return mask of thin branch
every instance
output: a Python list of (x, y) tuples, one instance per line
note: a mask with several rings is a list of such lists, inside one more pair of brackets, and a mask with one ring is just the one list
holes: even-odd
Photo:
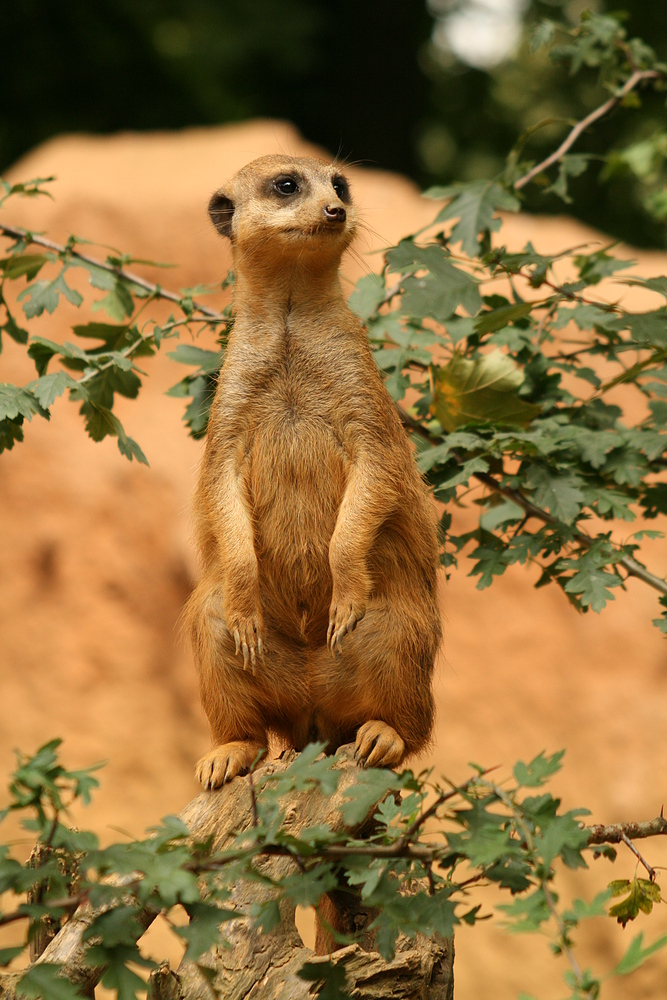
[(533, 167), (513, 184), (514, 190), (519, 190), (537, 175), (561, 159), (586, 129), (596, 121), (608, 114), (621, 102), (624, 97), (640, 83), (646, 80), (661, 78), (664, 74), (655, 70), (635, 70), (619, 91), (575, 125), (561, 145), (548, 157)]
[[(98, 259), (67, 246), (58, 243), (20, 228), (0, 224), (0, 233), (9, 237), (47, 248), (61, 255), (69, 254), (87, 264), (100, 268), (149, 292), (153, 295), (180, 304), (184, 296), (164, 289), (159, 285), (150, 282), (131, 272)], [(222, 314), (194, 300), (192, 304), (194, 309), (213, 321), (224, 321)]]
[(547, 905), (558, 927), (560, 935), (560, 947), (568, 960), (580, 986), (583, 981), (583, 975), (580, 967), (569, 945), (567, 935), (567, 929), (556, 907), (552, 896), (546, 884), (543, 882), (542, 887)]
[(467, 792), (471, 785), (485, 775), (496, 769), (499, 765), (495, 765), (482, 771), (460, 786), (453, 786), (450, 791), (440, 793), (436, 799), (429, 808), (424, 811), (403, 833), (397, 842), (397, 846), (404, 847), (420, 829), (426, 821), (429, 818), (436, 813), (438, 808), (445, 802), (456, 796), (462, 795)]
[(667, 820), (661, 815), (653, 820), (639, 823), (635, 822), (607, 825), (597, 824), (584, 827), (589, 833), (589, 845), (609, 843), (610, 844), (625, 843), (626, 839), (633, 840), (662, 835), (667, 835)]
[[(87, 892), (84, 891), (73, 896), (47, 901), (50, 910), (62, 910), (67, 911), (76, 910), (87, 898)], [(21, 920), (28, 920), (33, 919), (33, 914), (15, 911), (10, 913), (0, 915), (0, 927)]]
[[(489, 473), (477, 472), (471, 475), (491, 490), (511, 500), (519, 506), (530, 516), (552, 526), (565, 524), (547, 511), (534, 504), (515, 489), (503, 485)], [(630, 576), (636, 577), (664, 595), (667, 595), (667, 581), (654, 575), (632, 557), (624, 556), (616, 564), (622, 566)], [(427, 430), (416, 420), (409, 415), (400, 405), (396, 404), (401, 420), (406, 427), (433, 445), (433, 439)], [(576, 529), (573, 534), (573, 540), (585, 548), (589, 548), (598, 540)]]
[[(52, 250), (60, 254), (69, 254), (84, 262), (103, 269), (146, 290), (155, 297), (169, 300), (180, 304), (183, 298), (122, 268), (117, 267), (20, 228), (0, 224), (0, 232), (9, 237), (26, 241)], [(517, 491), (503, 486), (489, 474), (475, 472), (474, 477), (491, 489), (513, 500), (531, 516), (550, 524), (559, 524), (558, 519), (533, 504)], [(636, 577), (667, 596), (667, 582), (655, 576), (630, 557), (623, 557), (619, 562), (629, 575)], [(430, 434), (397, 404), (397, 408), (404, 424), (433, 444)], [(223, 314), (193, 300), (193, 308), (214, 322), (225, 322)], [(581, 532), (576, 532), (575, 539), (582, 545), (589, 548), (595, 540)], [(142, 341), (137, 341), (119, 353), (130, 356)], [(112, 366), (112, 361), (77, 381), (86, 381), (105, 368)], [(388, 301), (401, 289), (399, 284), (388, 291), (384, 301)], [(658, 72), (646, 71), (639, 75), (644, 78), (661, 76)]]
[(628, 846), (649, 874), (650, 881), (652, 882), (655, 880), (656, 872), (647, 862), (639, 851), (625, 833), (623, 833), (622, 838), (623, 842)]

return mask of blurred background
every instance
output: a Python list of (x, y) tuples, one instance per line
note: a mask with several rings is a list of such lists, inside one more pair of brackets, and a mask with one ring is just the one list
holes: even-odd
[[(418, 193), (429, 184), (494, 175), (518, 135), (544, 119), (579, 119), (608, 97), (589, 68), (574, 78), (528, 45), (529, 26), (542, 16), (575, 24), (585, 3), (530, 0), (276, 0), (23, 0), (3, 6), (0, 171), (14, 181), (55, 174), (54, 199), (10, 200), (2, 218), (64, 242), (71, 232), (102, 245), (178, 265), (169, 272), (135, 264), (144, 276), (174, 288), (220, 282), (230, 262), (228, 246), (214, 231), (204, 211), (211, 191), (253, 157), (283, 149), (295, 155), (338, 153), (349, 161), (354, 197), (367, 227), (343, 269), (346, 290), (365, 272), (381, 268), (381, 249), (430, 223), (435, 207)], [(92, 808), (73, 822), (96, 829), (105, 843), (142, 832), (160, 816), (176, 812), (197, 793), (193, 763), (210, 747), (189, 645), (179, 634), (179, 615), (198, 573), (189, 520), (203, 442), (190, 439), (182, 423), (183, 403), (164, 394), (184, 373), (163, 351), (154, 358), (138, 401), (121, 400), (118, 415), (149, 457), (150, 469), (122, 459), (112, 438), (96, 444), (85, 436), (77, 410), (64, 396), (54, 403), (52, 420), (27, 424), (24, 443), (0, 457), (0, 790), (13, 764), (13, 746), (29, 752), (54, 735), (64, 736), (63, 758), (70, 768), (108, 759)], [(602, 615), (577, 615), (556, 587), (534, 588), (538, 570), (518, 566), (480, 593), (465, 561), (441, 588), (446, 637), (436, 672), (438, 719), (434, 749), (419, 762), (456, 781), (466, 778), (470, 759), (508, 770), (516, 760), (567, 747), (565, 769), (552, 786), (568, 809), (585, 804), (599, 823), (649, 819), (666, 799), (667, 646), (650, 621), (658, 611), (654, 593), (635, 579)], [(660, 216), (667, 134), (663, 96), (631, 112), (620, 108), (577, 143), (577, 153), (634, 145), (634, 161), (600, 185), (596, 166), (572, 182), (573, 204), (530, 194), (529, 211), (505, 218), (501, 238), (514, 251), (531, 241), (544, 254), (607, 240), (606, 233), (644, 249), (618, 248), (618, 256), (636, 258), (635, 274), (667, 274), (666, 231)], [(559, 997), (562, 968), (530, 937), (510, 937), (493, 920), (457, 933), (457, 1000), (515, 1000), (519, 991)], [(586, 932), (582, 960), (600, 970), (613, 967), (639, 929), (649, 942), (667, 931), (667, 906), (657, 914), (623, 933), (610, 921), (599, 921)], [(666, 0), (587, 0), (599, 11), (628, 10), (628, 29), (667, 56)], [(80, 311), (68, 303), (30, 323), (30, 331), (57, 341), (72, 340), (71, 324), (93, 317), (87, 274), (70, 277), (86, 301)], [(632, 979), (610, 985), (604, 1000), (665, 1000), (667, 949)], [(635, 860), (627, 851), (614, 867), (601, 860), (583, 876), (566, 872), (564, 891), (592, 895), (613, 878), (632, 877)], [(23, 385), (35, 376), (24, 348), (5, 337), (0, 363), (0, 379)], [(535, 161), (552, 152), (569, 127), (563, 122), (536, 131), (525, 150)], [(656, 308), (653, 292), (602, 285), (599, 292), (638, 310)], [(157, 922), (152, 954), (178, 962), (183, 948), (166, 924)], [(647, 566), (661, 575), (667, 565), (667, 543), (646, 542)], [(652, 864), (667, 867), (665, 838), (646, 849)], [(18, 317), (23, 280), (5, 286)], [(455, 509), (464, 530), (477, 522), (470, 508)], [(12, 926), (2, 928), (1, 945), (12, 945)], [(27, 855), (31, 835), (17, 833)]]
[[(47, 0), (23, 0), (3, 10), (4, 46), (2, 68), (6, 90), (0, 113), (0, 171), (16, 160), (23, 152), (51, 136), (72, 131), (107, 133), (122, 129), (145, 130), (228, 123), (256, 116), (291, 120), (307, 139), (354, 161), (407, 174), (420, 185), (493, 176), (519, 134), (546, 119), (579, 119), (609, 96), (597, 84), (594, 69), (570, 78), (541, 51), (532, 54), (527, 42), (530, 26), (544, 16), (575, 24), (583, 9), (628, 11), (627, 29), (664, 54), (667, 44), (667, 3), (648, 0), (362, 0), (131, 0), (70, 0), (66, 5)], [(572, 184), (572, 209), (554, 196), (528, 195), (528, 210), (571, 214), (635, 245), (664, 247), (667, 212), (659, 170), (667, 145), (663, 100), (653, 97), (638, 114), (615, 113), (582, 139), (576, 151), (590, 153), (647, 139), (647, 146), (609, 182), (599, 186), (595, 167)], [(539, 160), (567, 130), (563, 121), (540, 129), (529, 141), (525, 152)]]

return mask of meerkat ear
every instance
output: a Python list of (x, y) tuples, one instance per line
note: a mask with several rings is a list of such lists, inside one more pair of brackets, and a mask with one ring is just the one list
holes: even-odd
[(210, 217), (220, 234), (231, 239), (232, 235), (232, 221), (234, 210), (234, 203), (221, 191), (217, 191), (211, 198), (208, 208), (208, 212)]

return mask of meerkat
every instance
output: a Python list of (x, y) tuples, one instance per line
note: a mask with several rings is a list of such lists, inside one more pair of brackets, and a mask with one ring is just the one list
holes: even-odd
[(415, 463), (396, 410), (374, 362), (364, 329), (343, 298), (338, 268), (357, 226), (348, 180), (336, 165), (315, 159), (271, 155), (252, 161), (210, 199), (209, 215), (220, 233), (232, 241), (235, 318), (210, 413), (205, 451), (195, 502), (195, 516), (204, 572), (186, 607), (186, 622), (192, 636), (203, 706), (210, 724), (214, 746), (197, 764), (196, 777), (206, 789), (214, 789), (251, 767), (272, 731), (297, 750), (316, 737), (334, 748), (354, 740), (357, 760), (364, 766), (395, 766), (428, 744), (433, 725), (432, 673), (442, 630), (436, 595), (438, 549), (435, 507)]

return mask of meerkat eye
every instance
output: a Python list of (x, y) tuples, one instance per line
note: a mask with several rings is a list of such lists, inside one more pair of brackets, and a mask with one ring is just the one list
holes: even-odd
[(349, 190), (346, 182), (343, 177), (337, 176), (332, 179), (332, 185), (335, 192), (342, 201), (346, 200), (349, 196)]
[(275, 191), (281, 195), (286, 196), (290, 196), (300, 191), (299, 186), (295, 179), (290, 177), (285, 177), (274, 180), (273, 185)]

